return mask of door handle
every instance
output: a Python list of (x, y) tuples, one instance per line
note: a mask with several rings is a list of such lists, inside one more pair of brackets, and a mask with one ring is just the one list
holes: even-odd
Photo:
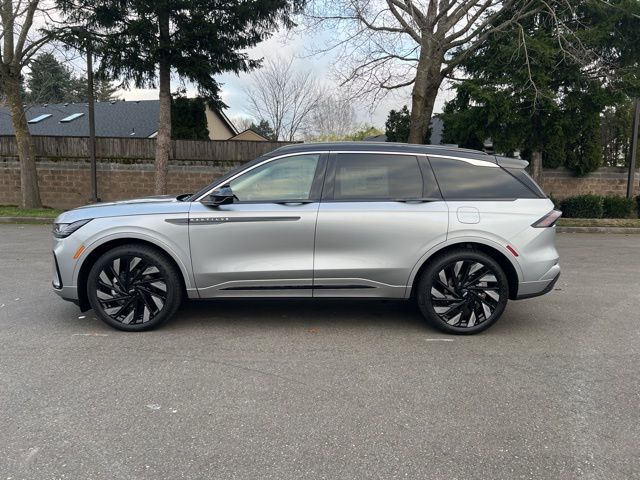
[(396, 202), (413, 204), (426, 203), (438, 201), (442, 200), (441, 199), (431, 198), (419, 198), (415, 199), (395, 199), (394, 201)]
[(306, 204), (314, 203), (314, 201), (310, 200), (302, 200), (300, 201), (280, 201), (274, 202), (274, 203), (282, 205), (293, 206), (305, 205)]

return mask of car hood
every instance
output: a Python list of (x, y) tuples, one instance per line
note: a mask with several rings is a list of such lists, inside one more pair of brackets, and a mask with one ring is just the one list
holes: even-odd
[(101, 208), (110, 207), (118, 205), (131, 205), (136, 204), (159, 203), (170, 203), (178, 201), (175, 196), (171, 195), (158, 195), (156, 196), (151, 196), (132, 199), (118, 201), (106, 202), (91, 204), (79, 207), (78, 206), (76, 210), (92, 208)]
[(82, 206), (72, 210), (63, 213), (54, 221), (57, 223), (69, 223), (80, 220), (120, 216), (187, 213), (189, 210), (190, 202), (179, 201), (175, 196), (169, 195), (162, 195), (160, 196), (152, 196), (127, 200), (99, 203)]

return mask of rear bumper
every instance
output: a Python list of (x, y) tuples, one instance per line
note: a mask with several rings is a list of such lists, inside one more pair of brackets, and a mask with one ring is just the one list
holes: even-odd
[(519, 284), (518, 291), (517, 300), (525, 299), (544, 295), (552, 290), (559, 278), (561, 273), (560, 266), (556, 263), (543, 277), (543, 278), (537, 281), (527, 282), (522, 282)]

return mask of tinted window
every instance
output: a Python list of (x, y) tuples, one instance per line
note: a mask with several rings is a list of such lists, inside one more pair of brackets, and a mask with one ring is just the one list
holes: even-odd
[(532, 191), (503, 169), (498, 167), (477, 166), (463, 161), (430, 157), (430, 161), (435, 173), (440, 189), (445, 200), (494, 199), (539, 198)]
[(319, 154), (308, 154), (288, 157), (273, 161), (253, 169), (230, 182), (229, 185), (239, 201), (305, 200), (309, 198), (319, 158)]
[(541, 197), (546, 199), (546, 196), (542, 190), (537, 184), (527, 173), (524, 169), (520, 168), (506, 168), (507, 171), (522, 183), (526, 185), (530, 189)]
[(412, 156), (356, 153), (337, 155), (335, 172), (334, 199), (352, 200), (361, 199), (367, 200), (374, 199), (416, 199), (422, 197), (422, 175), (416, 157)]

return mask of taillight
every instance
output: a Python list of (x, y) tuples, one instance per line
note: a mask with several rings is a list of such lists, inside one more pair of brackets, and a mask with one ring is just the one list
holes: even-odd
[(554, 226), (557, 221), (561, 216), (562, 212), (557, 210), (553, 210), (550, 212), (534, 223), (533, 222), (532, 227), (537, 228), (545, 228)]

